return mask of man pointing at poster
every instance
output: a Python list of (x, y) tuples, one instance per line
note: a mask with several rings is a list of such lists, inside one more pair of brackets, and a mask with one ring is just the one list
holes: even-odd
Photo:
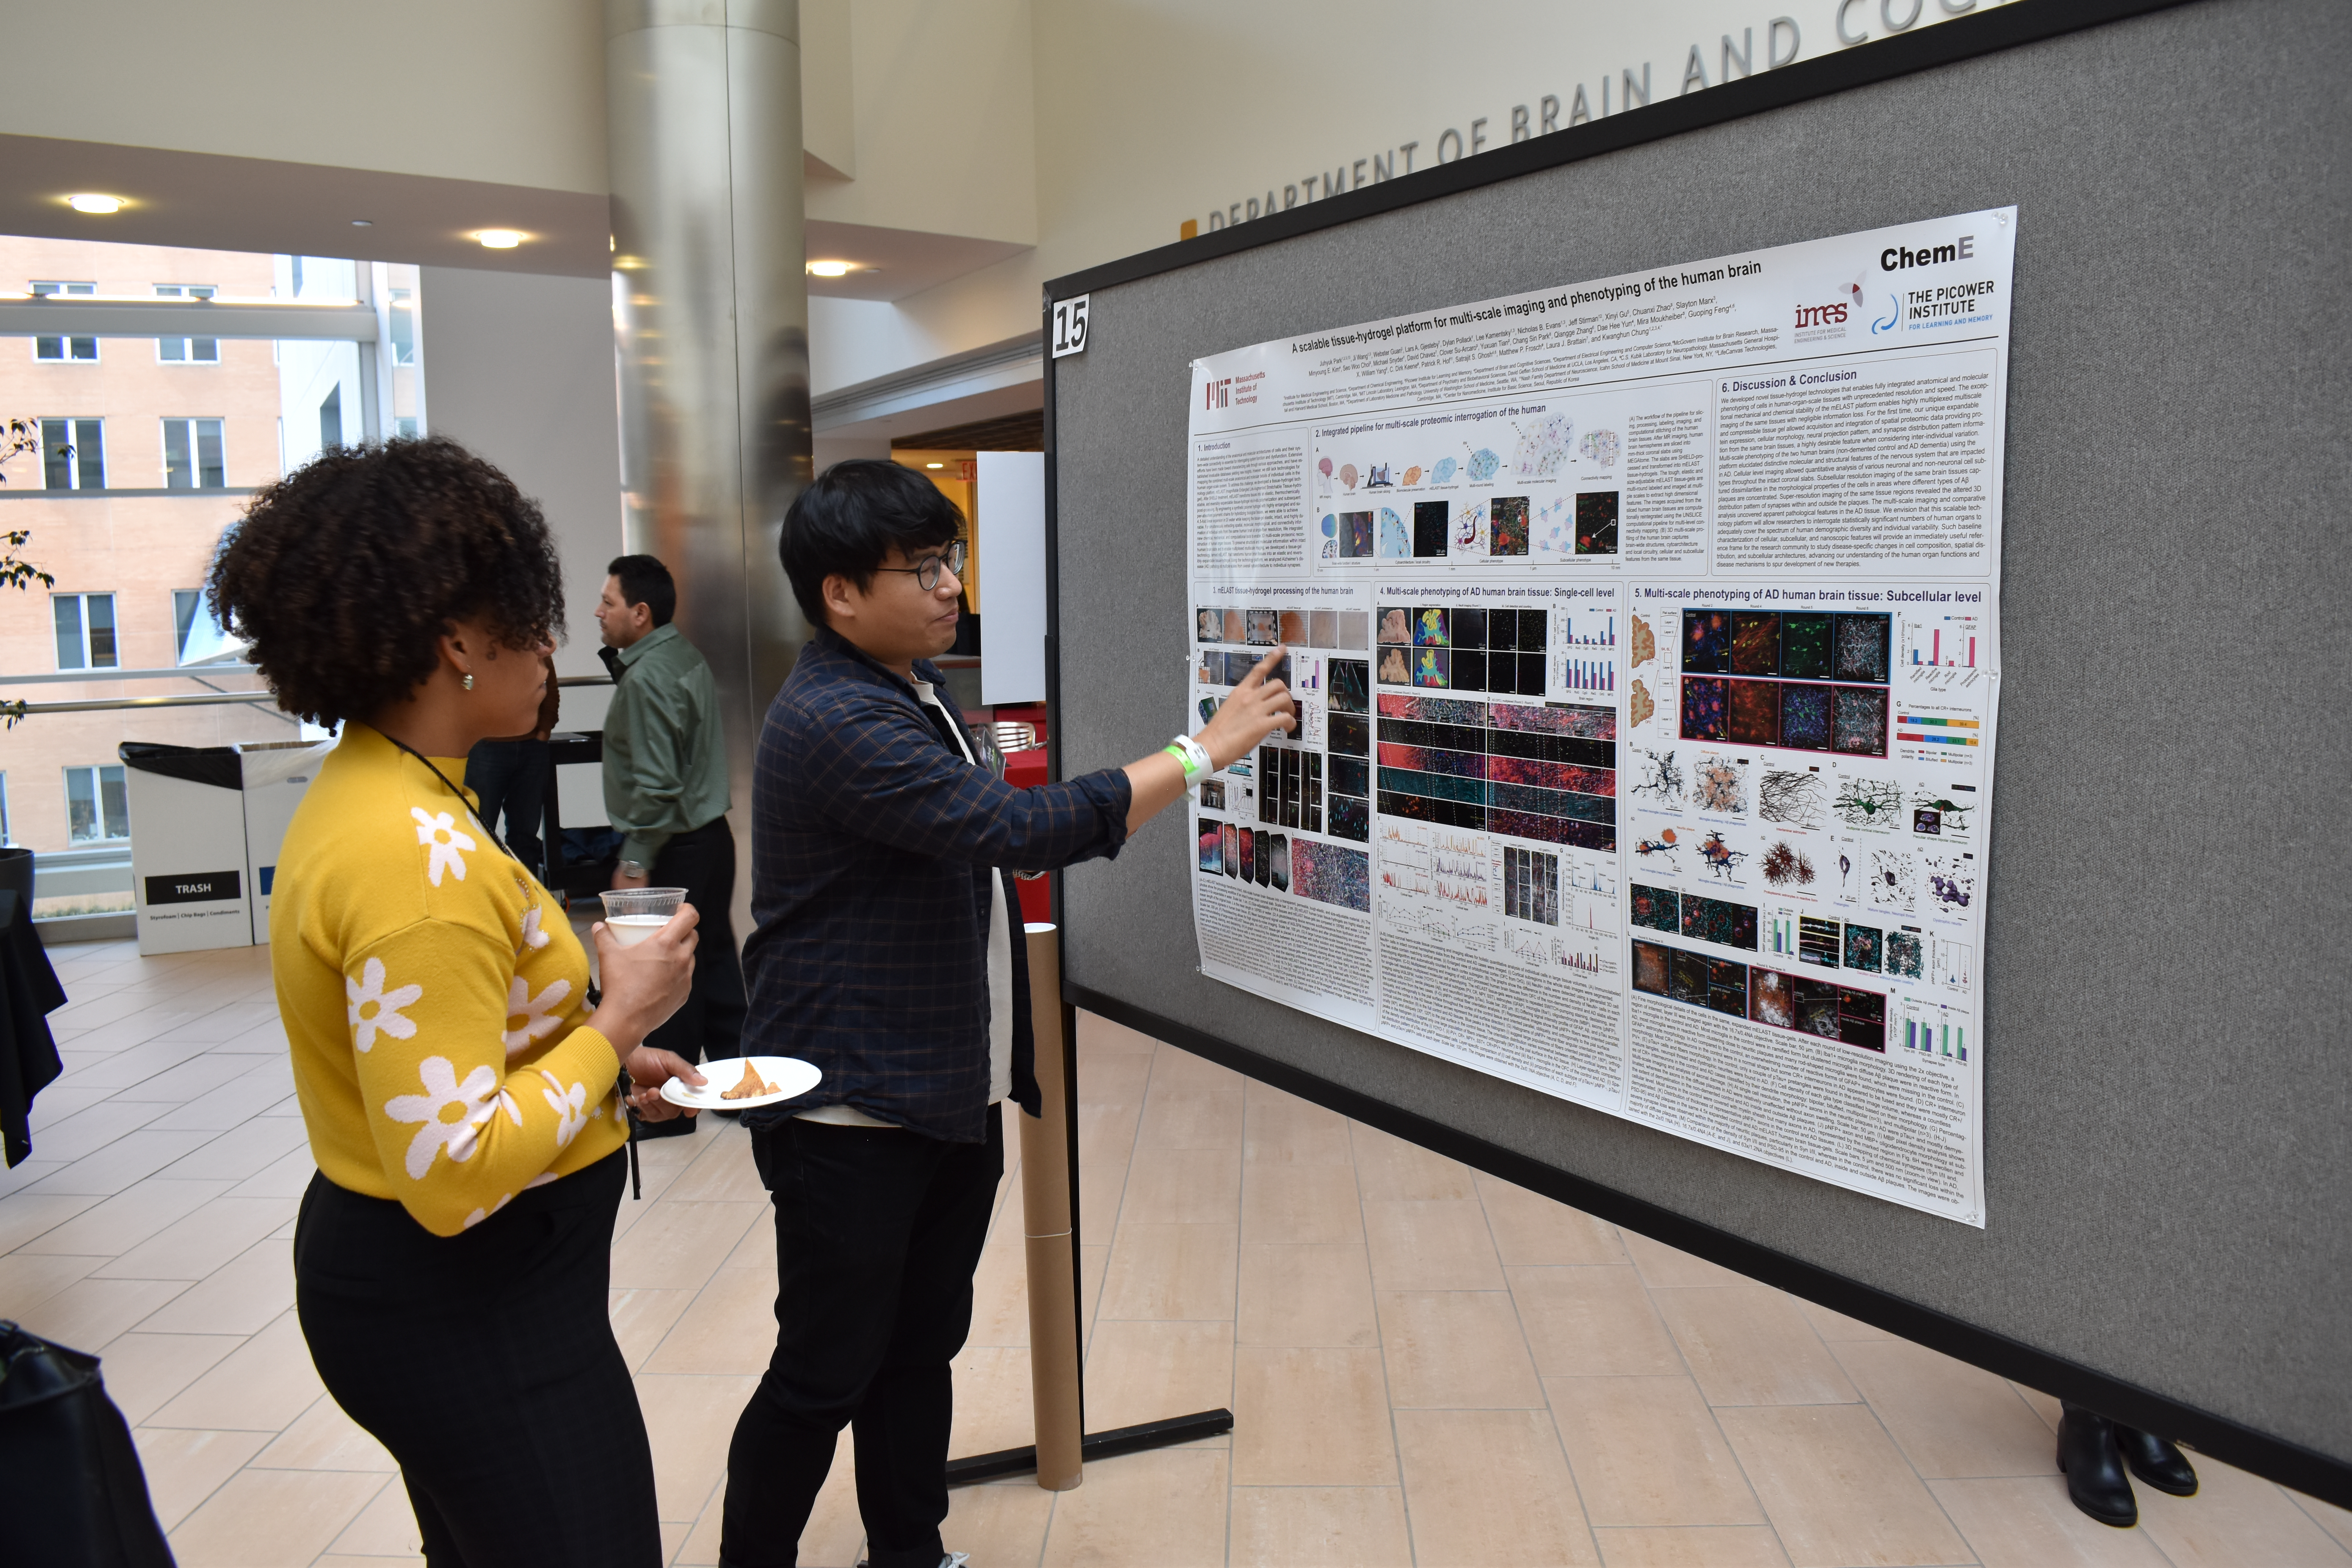
[(968, 1331), (973, 1279), (1003, 1167), (1002, 1100), (1037, 1110), (1024, 942), (1013, 938), (1013, 870), (1052, 870), (1116, 852), (1143, 822), (1296, 720), (1272, 650), (1201, 731), (1127, 765), (1029, 790), (1011, 788), (980, 764), (932, 659), (953, 645), (961, 597), (961, 515), (928, 479), (887, 460), (838, 463), (796, 500), (783, 525), (782, 557), (801, 607), (817, 629), (769, 710), (759, 746), (753, 791), (754, 933), (744, 948), (751, 998), (744, 1050), (806, 1058), (824, 1073), (815, 1089), (745, 1117), (777, 1223), (779, 1338), (772, 1363), (740, 1420), (730, 1452), (720, 1559), (734, 1568), (788, 1568), (844, 1424), (855, 1426), (858, 1492), (873, 1568), (932, 1568), (962, 1561), (943, 1550), (951, 1361)]

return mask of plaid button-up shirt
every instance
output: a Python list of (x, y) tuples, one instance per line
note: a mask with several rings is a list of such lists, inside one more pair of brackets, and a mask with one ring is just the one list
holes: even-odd
[[(743, 948), (751, 996), (744, 1050), (808, 1059), (824, 1075), (808, 1094), (747, 1115), (748, 1125), (770, 1126), (805, 1109), (838, 1102), (942, 1141), (978, 1142), (985, 1136), (991, 1006), (986, 969), (992, 874), (1002, 879), (1008, 912), (1020, 910), (1011, 871), (1056, 869), (1090, 858), (1114, 856), (1124, 842), (1132, 788), (1122, 771), (1106, 770), (1062, 784), (1016, 789), (967, 761), (943, 723), (964, 722), (933, 666), (916, 664), (947, 712), (923, 706), (910, 685), (828, 629), (818, 629), (769, 709), (758, 746), (752, 797), (754, 931)], [(1012, 1097), (1034, 1115), (1038, 1104), (1024, 942), (1013, 933)]]

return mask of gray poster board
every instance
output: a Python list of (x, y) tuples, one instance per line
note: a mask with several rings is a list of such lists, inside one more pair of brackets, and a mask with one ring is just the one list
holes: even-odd
[(2000, 811), (1990, 852), (1986, 1037), (1988, 1226), (1979, 1232), (1706, 1149), (1378, 1040), (1203, 979), (1197, 972), (1182, 814), (1150, 824), (1119, 858), (1064, 879), (1068, 998), (1723, 1263), (2325, 1497), (2352, 1504), (2352, 846), (2338, 819), (2352, 762), (2344, 717), (2352, 490), (2346, 154), (2352, 142), (2352, 10), (2321, 0), (2206, 0), (2177, 7), (2030, 1), (1504, 150), (1498, 175), (1456, 164), (1054, 283), (1047, 300), (1091, 293), (1089, 344), (1048, 372), (1060, 777), (1120, 763), (1161, 746), (1184, 712), (1186, 423), (1191, 360), (1255, 342), (1540, 288), (2013, 202), (2021, 209), (2007, 465)]

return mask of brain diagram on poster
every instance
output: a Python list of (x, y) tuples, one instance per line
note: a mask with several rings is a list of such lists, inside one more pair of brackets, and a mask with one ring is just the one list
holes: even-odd
[(2000, 466), (2015, 209), (1997, 209), (1460, 306), (1234, 351), (1193, 365), (1189, 468), (1188, 728), (1197, 728), (1266, 652), (1282, 647), (1302, 725), (1199, 785), (1192, 803), (1195, 931), (1205, 973), (1254, 993), (1573, 1102), (1959, 1222), (1982, 1226), (1980, 973), (1998, 683)]

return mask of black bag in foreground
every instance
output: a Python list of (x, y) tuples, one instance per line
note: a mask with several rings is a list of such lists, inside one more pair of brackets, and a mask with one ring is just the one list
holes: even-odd
[(0, 1561), (16, 1568), (172, 1568), (173, 1560), (152, 1507), (141, 1464), (126, 1422), (103, 1389), (99, 1358), (51, 1343), (0, 1320)]

